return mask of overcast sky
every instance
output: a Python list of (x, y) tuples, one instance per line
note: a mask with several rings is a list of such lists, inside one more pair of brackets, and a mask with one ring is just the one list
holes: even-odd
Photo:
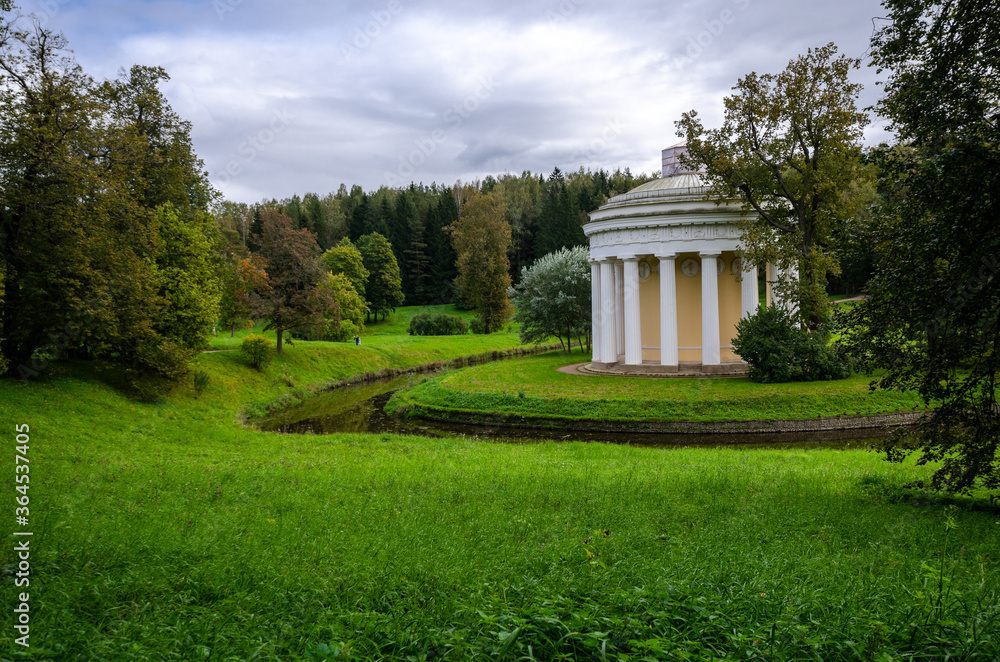
[[(682, 112), (696, 108), (709, 128), (720, 124), (722, 97), (748, 71), (779, 72), (797, 54), (832, 41), (848, 56), (865, 58), (875, 18), (886, 14), (876, 0), (715, 0), (702, 2), (562, 0), (465, 3), (443, 0), (383, 0), (324, 3), (289, 0), (279, 3), (260, 0), (14, 0), (23, 12), (39, 14), (50, 29), (63, 32), (86, 71), (96, 78), (115, 77), (120, 68), (138, 64), (163, 66), (173, 79), (163, 89), (176, 112), (193, 123), (193, 142), (216, 187), (229, 199), (243, 202), (335, 191), (342, 182), (369, 190), (417, 182), (447, 184), (507, 171), (549, 174), (556, 165), (562, 169), (630, 167), (633, 172), (659, 171), (660, 149), (678, 142), (674, 125)], [(870, 105), (878, 96), (875, 70), (864, 66), (854, 77), (865, 86), (861, 105)], [(865, 139), (875, 143), (885, 135), (876, 122)]]

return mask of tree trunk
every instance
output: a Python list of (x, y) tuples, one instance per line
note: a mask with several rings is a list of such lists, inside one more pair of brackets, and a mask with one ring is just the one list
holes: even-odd
[(231, 338), (234, 338), (235, 336), (235, 328), (236, 324), (234, 321), (231, 328)]
[(280, 355), (283, 353), (283, 329), (277, 327), (276, 331), (276, 335), (277, 339), (276, 344), (276, 353)]

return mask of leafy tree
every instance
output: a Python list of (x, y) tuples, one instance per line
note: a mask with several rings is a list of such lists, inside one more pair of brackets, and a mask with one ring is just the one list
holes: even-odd
[(981, 485), (996, 496), (1000, 489), (1000, 412), (997, 401), (997, 378), (1000, 373), (1000, 223), (1000, 123), (1000, 15), (995, 4), (972, 1), (886, 0), (892, 21), (872, 38), (874, 64), (891, 72), (878, 110), (889, 119), (904, 144), (882, 153), (884, 207), (863, 231), (875, 254), (875, 272), (865, 291), (868, 297), (853, 308), (845, 321), (846, 342), (865, 370), (885, 370), (872, 387), (917, 390), (930, 409), (915, 429), (897, 435), (885, 445), (889, 460), (897, 461), (917, 451), (920, 462), (938, 465), (929, 483), (934, 488), (966, 493)]
[(344, 237), (338, 245), (325, 251), (321, 258), (323, 262), (332, 274), (344, 274), (350, 281), (354, 289), (360, 296), (365, 297), (366, 287), (370, 274), (364, 265), (362, 254), (349, 238)]
[(159, 292), (168, 305), (158, 317), (154, 327), (159, 334), (174, 340), (183, 347), (194, 350), (205, 349), (213, 326), (219, 315), (220, 285), (216, 277), (216, 265), (213, 259), (215, 228), (212, 217), (204, 212), (194, 212), (190, 221), (185, 220), (170, 203), (156, 209), (162, 248), (156, 259), (156, 270)]
[(511, 284), (508, 255), (511, 239), (511, 229), (505, 218), (503, 197), (497, 192), (484, 195), (473, 193), (464, 201), (458, 222), (450, 226), (453, 244), (457, 257), (457, 285), (460, 298), (475, 310), (487, 334), (502, 327), (514, 312), (508, 294)]
[(190, 353), (204, 342), (203, 334), (218, 302), (212, 260), (215, 230), (204, 212), (212, 194), (191, 147), (188, 124), (176, 117), (156, 87), (167, 75), (158, 68), (134, 67), (118, 80), (96, 84), (68, 54), (66, 40), (43, 29), (38, 21), (18, 18), (0, 25), (0, 145), (0, 221), (0, 261), (5, 280), (2, 320), (2, 352), (13, 360), (12, 368), (25, 378), (40, 372), (39, 352), (114, 359), (126, 367), (128, 381), (141, 397), (154, 397), (163, 379), (174, 380), (185, 374)]
[(263, 258), (257, 254), (251, 254), (245, 251), (227, 252), (223, 257), (223, 263), (220, 270), (221, 293), (220, 310), (220, 322), (223, 327), (230, 326), (232, 338), (238, 325), (249, 329), (257, 312), (255, 294), (268, 295), (269, 285)]
[[(21, 367), (21, 376), (38, 374), (28, 366), (35, 350), (71, 322), (83, 341), (98, 314), (107, 310), (112, 278), (96, 263), (95, 256), (106, 255), (116, 239), (101, 213), (123, 186), (120, 168), (106, 174), (116, 179), (105, 195), (100, 195), (99, 173), (87, 156), (100, 148), (100, 138), (92, 129), (92, 117), (103, 117), (104, 109), (93, 94), (94, 83), (69, 56), (66, 39), (43, 30), (37, 21), (27, 27), (23, 21), (12, 20), (0, 26), (0, 137), (0, 160), (2, 227), (0, 234), (0, 253), (5, 281), (0, 343), (13, 371)], [(147, 272), (127, 283), (155, 301), (153, 273)], [(152, 248), (152, 242), (144, 228), (131, 238)], [(118, 268), (138, 267), (138, 263), (123, 256)]]
[(589, 264), (589, 249), (582, 246), (564, 248), (539, 258), (532, 266), (523, 268), (519, 284), (510, 291), (516, 312), (513, 318), (521, 323), (520, 339), (522, 343), (539, 343), (552, 336), (557, 336), (567, 353), (571, 352), (571, 343), (574, 338), (589, 351), (590, 345), (592, 314), (591, 307), (591, 268)]
[(334, 274), (327, 281), (334, 294), (333, 298), (338, 303), (341, 320), (352, 322), (359, 332), (364, 330), (364, 318), (368, 311), (367, 304), (361, 296), (354, 288), (350, 280), (343, 274)]
[(319, 248), (314, 234), (307, 230), (294, 230), (290, 217), (275, 211), (261, 211), (262, 234), (254, 239), (260, 246), (260, 255), (265, 260), (270, 287), (266, 293), (257, 293), (256, 298), (262, 314), (268, 320), (265, 330), (275, 330), (277, 339), (276, 350), (278, 354), (283, 354), (283, 333), (290, 329), (310, 329), (322, 325), (336, 305), (329, 292), (319, 287), (328, 272), (319, 259)]
[(380, 313), (383, 319), (390, 312), (403, 303), (404, 297), (402, 290), (399, 269), (390, 244), (386, 238), (378, 232), (360, 237), (357, 245), (362, 257), (364, 266), (370, 273), (365, 289), (365, 297), (371, 313), (377, 317)]
[(321, 290), (327, 293), (335, 306), (325, 314), (324, 324), (313, 331), (313, 338), (339, 341), (345, 341), (351, 338), (364, 329), (364, 318), (368, 311), (367, 304), (354, 288), (350, 280), (342, 273), (326, 275), (320, 285)]
[(204, 165), (194, 152), (190, 138), (191, 124), (177, 115), (171, 108), (159, 89), (159, 85), (171, 79), (163, 68), (134, 65), (127, 72), (122, 68), (118, 79), (102, 83), (95, 92), (108, 109), (108, 118), (114, 127), (126, 127), (139, 147), (128, 160), (130, 171), (128, 180), (136, 198), (143, 207), (153, 209), (167, 203), (174, 205), (182, 216), (187, 216), (191, 208), (205, 210), (215, 195), (204, 174)]
[(785, 274), (797, 272), (799, 278), (785, 279), (777, 285), (788, 299), (798, 301), (801, 315), (813, 328), (828, 318), (825, 286), (827, 273), (838, 273), (838, 262), (829, 245), (833, 221), (854, 216), (862, 201), (849, 195), (852, 182), (863, 174), (859, 171), (862, 133), (868, 117), (855, 106), (861, 86), (850, 82), (849, 71), (857, 66), (857, 61), (837, 54), (836, 46), (829, 44), (792, 60), (784, 71), (776, 75), (751, 73), (739, 80), (732, 95), (725, 98), (725, 118), (721, 129), (705, 130), (695, 111), (687, 112), (677, 124), (678, 134), (686, 138), (688, 165), (702, 165), (717, 200), (741, 199), (746, 210), (755, 212), (741, 220), (747, 259), (757, 264), (776, 263)]

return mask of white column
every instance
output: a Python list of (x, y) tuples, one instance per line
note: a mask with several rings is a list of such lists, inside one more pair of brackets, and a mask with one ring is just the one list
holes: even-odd
[(642, 365), (640, 300), (639, 291), (638, 258), (631, 256), (624, 258), (624, 285), (623, 289), (624, 307), (624, 344), (625, 364), (630, 365)]
[(677, 366), (679, 364), (678, 349), (677, 309), (675, 255), (672, 254), (658, 257), (660, 262), (660, 291), (661, 365)]
[(591, 339), (592, 361), (600, 362), (601, 352), (601, 323), (602, 317), (601, 312), (601, 284), (600, 263), (596, 260), (590, 259), (592, 282), (592, 322)]
[(745, 257), (741, 258), (742, 272), (741, 297), (741, 317), (746, 318), (756, 313), (759, 303), (758, 281), (756, 265), (750, 263)]
[(601, 340), (600, 363), (616, 363), (615, 352), (615, 335), (614, 330), (616, 322), (615, 307), (614, 266), (612, 260), (607, 259), (600, 261), (601, 309), (601, 329), (600, 336)]
[(718, 254), (707, 254), (701, 253), (702, 292), (702, 365), (719, 365), (721, 362), (719, 302), (717, 262)]
[(624, 354), (625, 350), (624, 323), (624, 264), (620, 261), (615, 261), (616, 302), (615, 306), (617, 323), (616, 324), (616, 344), (615, 348), (616, 356), (614, 360), (617, 361), (617, 356)]

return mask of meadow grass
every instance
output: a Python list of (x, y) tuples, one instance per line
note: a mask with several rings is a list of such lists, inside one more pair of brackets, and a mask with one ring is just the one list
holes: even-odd
[(888, 391), (869, 391), (869, 378), (857, 375), (844, 380), (805, 383), (759, 384), (744, 378), (708, 379), (649, 379), (612, 376), (584, 376), (559, 372), (557, 368), (586, 360), (583, 355), (554, 352), (492, 364), (477, 366), (444, 375), (395, 394), (389, 408), (406, 415), (446, 417), (488, 414), (523, 419), (548, 419), (553, 423), (577, 421), (610, 422), (626, 424), (661, 421), (686, 421), (705, 422), (810, 419), (824, 417), (864, 415), (886, 411), (911, 410), (921, 404), (917, 394)]
[[(366, 346), (372, 343), (376, 346), (392, 345), (409, 339), (408, 330), (411, 318), (425, 312), (460, 316), (468, 321), (475, 317), (474, 311), (462, 310), (452, 304), (435, 306), (418, 306), (402, 307), (389, 314), (386, 319), (369, 323), (361, 334), (362, 346)], [(217, 329), (217, 334), (210, 341), (209, 350), (224, 350), (237, 349), (243, 338), (252, 333), (264, 335), (274, 339), (275, 335), (273, 331), (263, 331), (264, 324), (258, 321), (250, 328), (236, 329), (231, 338), (231, 329)], [(469, 334), (458, 336), (429, 337), (445, 343), (450, 339), (456, 339), (474, 345), (480, 345), (488, 349), (497, 347), (496, 338), (502, 338), (509, 341), (502, 346), (512, 346), (518, 343), (515, 324), (510, 324), (500, 333), (495, 333), (488, 336)], [(354, 346), (354, 340), (343, 342), (332, 342), (327, 344), (341, 347)], [(286, 332), (284, 337), (286, 340), (291, 334), (294, 343), (300, 342), (295, 332)]]
[(235, 420), (247, 402), (277, 398), (290, 387), (395, 365), (459, 356), (470, 348), (387, 341), (352, 355), (336, 344), (298, 343), (262, 374), (249, 369), (233, 351), (201, 355), (196, 364), (210, 380), (201, 397), (187, 384), (156, 405), (128, 401), (115, 389), (112, 369), (94, 364), (61, 365), (42, 383), (0, 382), (0, 415), (13, 446), (13, 423), (31, 424), (31, 586), (16, 589), (11, 582), (14, 539), (0, 539), (4, 603), (13, 609), (17, 592), (31, 591), (31, 649), (16, 646), (11, 626), (0, 629), (0, 658), (71, 660), (601, 660), (675, 659), (730, 660), (995, 660), (1000, 654), (1000, 513), (980, 500), (950, 501), (902, 487), (932, 468), (886, 462), (866, 451), (651, 448), (575, 442), (521, 444), (387, 435), (276, 435), (242, 427)]

